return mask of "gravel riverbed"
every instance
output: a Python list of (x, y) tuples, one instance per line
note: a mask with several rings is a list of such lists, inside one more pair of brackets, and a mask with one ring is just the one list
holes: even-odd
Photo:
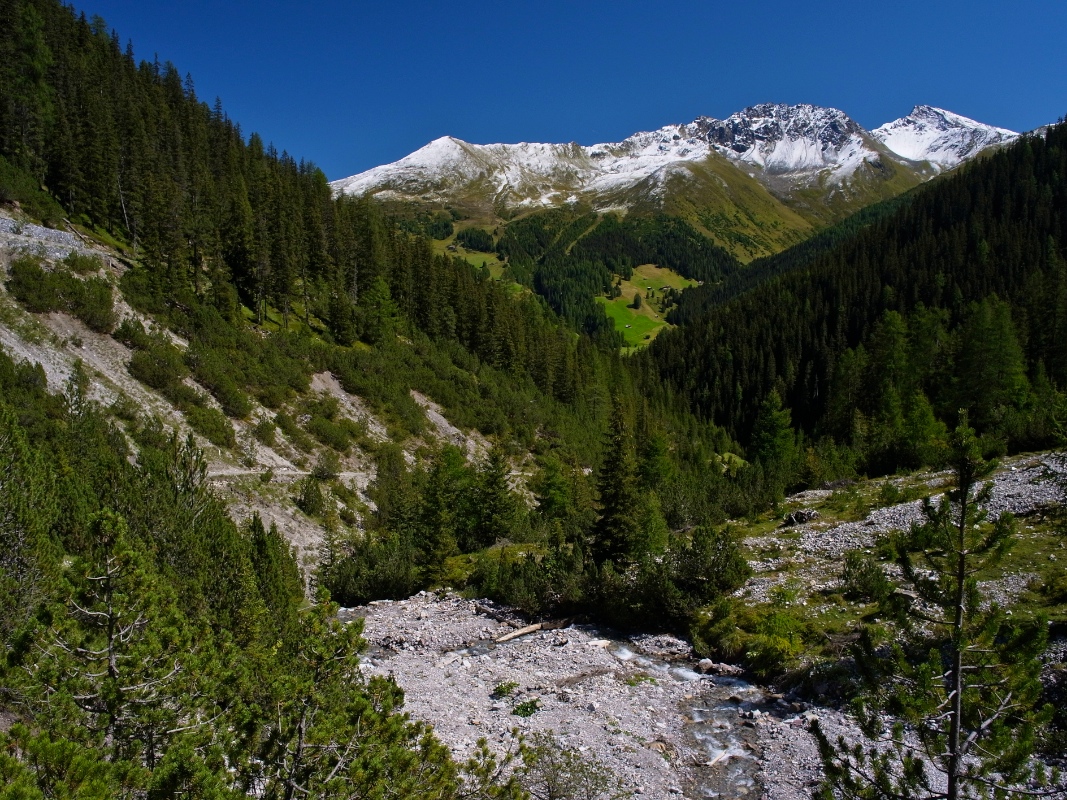
[[(467, 756), (482, 736), (500, 752), (514, 747), (513, 729), (525, 734), (550, 730), (564, 746), (590, 754), (618, 777), (626, 795), (653, 798), (724, 796), (793, 800), (808, 797), (820, 774), (817, 751), (809, 723), (816, 714), (831, 735), (852, 730), (846, 719), (834, 710), (814, 708), (725, 675), (701, 674), (709, 665), (694, 660), (687, 642), (669, 636), (617, 638), (589, 626), (574, 626), (535, 632), (498, 645), (486, 645), (523, 622), (501, 609), (446, 593), (422, 593), (405, 601), (378, 601), (366, 607), (342, 610), (342, 619), (364, 618), (364, 635), (370, 645), (362, 667), (367, 674), (393, 675), (406, 692), (406, 710), (416, 719), (427, 721), (458, 758)], [(539, 709), (527, 718), (513, 714), (514, 708), (531, 701)], [(494, 688), (514, 684), (508, 697), (494, 696)]]
[[(589, 626), (576, 625), (536, 631), (499, 644), (493, 642), (529, 622), (506, 609), (446, 592), (423, 593), (404, 601), (379, 601), (362, 608), (341, 610), (343, 619), (363, 618), (369, 649), (362, 666), (367, 674), (393, 675), (406, 692), (406, 709), (414, 718), (427, 721), (458, 758), (468, 756), (483, 736), (499, 753), (515, 747), (513, 732), (551, 731), (563, 745), (591, 755), (617, 776), (626, 795), (653, 798), (750, 797), (765, 800), (803, 800), (821, 780), (820, 760), (810, 721), (817, 718), (829, 737), (860, 738), (855, 725), (837, 710), (810, 705), (737, 679), (727, 666), (697, 662), (688, 643), (671, 636), (624, 637)], [(755, 552), (778, 540), (786, 550), (779, 558), (793, 562), (792, 576), (818, 587), (833, 579), (847, 550), (872, 547), (879, 533), (906, 526), (920, 517), (920, 503), (907, 503), (874, 510), (861, 522), (830, 525), (817, 520), (798, 527), (800, 539), (779, 540), (773, 535), (748, 542)], [(1012, 459), (996, 475), (991, 515), (1009, 511), (1022, 516), (1063, 501), (1063, 493), (1051, 476), (1062, 475), (1062, 464), (1049, 456)], [(753, 559), (757, 573), (738, 594), (763, 602), (769, 589), (780, 582), (775, 561)], [(987, 586), (1001, 602), (1010, 602), (1026, 584), (1029, 575), (1019, 573)], [(524, 704), (536, 709), (529, 717), (512, 713)]]

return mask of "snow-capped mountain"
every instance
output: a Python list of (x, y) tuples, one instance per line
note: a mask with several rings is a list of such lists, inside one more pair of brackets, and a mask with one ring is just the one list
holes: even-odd
[(475, 182), (493, 191), (496, 200), (507, 203), (544, 205), (624, 190), (657, 175), (659, 185), (678, 167), (717, 156), (724, 157), (750, 171), (792, 176), (799, 184), (826, 173), (836, 183), (846, 179), (865, 161), (874, 162), (887, 153), (864, 129), (839, 110), (803, 105), (764, 104), (748, 108), (723, 120), (702, 117), (687, 125), (670, 125), (655, 131), (638, 133), (620, 142), (591, 145), (533, 143), (477, 145), (443, 136), (401, 160), (333, 183), (335, 191), (351, 194), (373, 193), (400, 199), (442, 199)]
[(734, 160), (759, 167), (770, 173), (807, 173), (830, 169), (838, 179), (849, 176), (865, 159), (876, 159), (879, 155), (861, 126), (839, 110), (805, 105), (762, 104), (748, 108), (723, 120), (700, 118), (692, 125), (716, 152)]
[(478, 215), (497, 215), (514, 209), (548, 207), (583, 201), (594, 209), (631, 208), (662, 211), (687, 217), (745, 259), (775, 251), (869, 203), (895, 196), (991, 146), (1008, 143), (1017, 135), (941, 110), (919, 105), (910, 115), (869, 132), (840, 110), (809, 105), (762, 104), (744, 109), (723, 120), (708, 117), (633, 135), (619, 142), (583, 146), (578, 144), (471, 144), (452, 137), (442, 137), (398, 161), (332, 183), (335, 192), (396, 201), (459, 207)]
[(948, 111), (925, 105), (918, 105), (906, 116), (874, 129), (871, 134), (897, 154), (914, 161), (926, 161), (940, 170), (950, 169), (988, 148), (1010, 143), (1020, 136), (1016, 132), (987, 125)]

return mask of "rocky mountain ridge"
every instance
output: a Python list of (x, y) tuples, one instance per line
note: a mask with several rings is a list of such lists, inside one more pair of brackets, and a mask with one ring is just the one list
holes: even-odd
[[(597, 208), (628, 208), (651, 202), (668, 207), (674, 194), (699, 194), (699, 183), (742, 184), (754, 182), (790, 206), (797, 206), (795, 195), (808, 190), (856, 193), (864, 181), (896, 182), (891, 194), (909, 188), (990, 148), (1012, 141), (1018, 134), (928, 106), (918, 106), (908, 115), (869, 132), (839, 109), (768, 103), (747, 108), (722, 120), (702, 116), (693, 122), (635, 134), (619, 142), (590, 145), (529, 143), (480, 145), (445, 136), (400, 160), (332, 183), (335, 192), (393, 200), (482, 206), (511, 211), (585, 201)], [(883, 192), (860, 191), (877, 199)]]

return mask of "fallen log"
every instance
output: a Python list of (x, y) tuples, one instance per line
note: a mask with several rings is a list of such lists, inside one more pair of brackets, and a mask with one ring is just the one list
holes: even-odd
[(566, 627), (570, 624), (570, 620), (556, 620), (537, 623), (523, 627), (494, 639), (494, 643), (501, 643), (535, 632), (542, 630), (546, 631), (550, 630), (554, 630)]
[(536, 623), (502, 635), (494, 640), (495, 643), (502, 643), (540, 630), (545, 627), (543, 623)]

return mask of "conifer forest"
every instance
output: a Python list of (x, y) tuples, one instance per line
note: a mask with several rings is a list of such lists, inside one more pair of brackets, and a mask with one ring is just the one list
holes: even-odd
[[(584, 203), (482, 220), (457, 207), (422, 209), (334, 192), (318, 166), (246, 131), (171, 62), (139, 60), (106, 23), (54, 0), (0, 1), (0, 212), (0, 231), (53, 230), (78, 239), (68, 254), (0, 247), (0, 798), (586, 798), (618, 796), (581, 755), (537, 734), (503, 754), (482, 743), (470, 758), (457, 757), (430, 724), (406, 713), (403, 682), (361, 669), (369, 655), (361, 624), (342, 621), (337, 610), (445, 589), (510, 608), (532, 622), (565, 620), (625, 633), (671, 634), (691, 643), (696, 656), (736, 665), (749, 680), (856, 713), (857, 727), (874, 742), (886, 717), (897, 721), (902, 756), (816, 732), (824, 766), (818, 797), (1004, 797), (1019, 789), (1055, 797), (1067, 745), (1067, 672), (1042, 654), (1067, 632), (1067, 558), (1049, 560), (1010, 610), (980, 594), (1012, 551), (1043, 563), (1067, 532), (1062, 499), (1024, 519), (986, 513), (996, 462), (1035, 453), (1055, 464), (1067, 436), (1067, 124), (1052, 125), (821, 229), (792, 247), (744, 264), (696, 221), (661, 211), (599, 210)], [(921, 519), (839, 559), (822, 615), (806, 617), (787, 580), (769, 602), (747, 600), (746, 588), (777, 554), (758, 550), (805, 491), (817, 493), (823, 517), (859, 524), (872, 509), (922, 500)], [(629, 347), (609, 305), (632, 285), (631, 314), (655, 315), (658, 335)], [(117, 378), (103, 381), (87, 337), (125, 356)], [(256, 503), (279, 503), (315, 540), (308, 546)], [(645, 264), (666, 270), (686, 288), (655, 287), (636, 273)], [(48, 359), (30, 357), (50, 349), (74, 354), (61, 381)], [(79, 335), (49, 334), (58, 319)]]

